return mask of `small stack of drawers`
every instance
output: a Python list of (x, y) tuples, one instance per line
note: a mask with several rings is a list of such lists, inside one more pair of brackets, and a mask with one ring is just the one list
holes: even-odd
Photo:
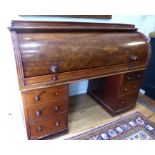
[(121, 81), (120, 80), (120, 85), (118, 89), (119, 89), (118, 92), (115, 106), (115, 110), (117, 110), (129, 107), (134, 107), (138, 96), (141, 84), (143, 77), (144, 71), (136, 71), (138, 72), (127, 73), (123, 75)]
[(66, 85), (60, 85), (62, 86), (57, 86), (32, 90), (22, 92), (23, 99), (24, 103), (24, 109), (28, 136), (29, 139), (39, 139), (41, 138), (60, 131), (67, 129), (67, 125), (68, 121), (67, 117), (68, 109), (68, 86)]
[(144, 70), (140, 71), (137, 71), (129, 73), (120, 74), (108, 77), (97, 79), (90, 80), (89, 83), (88, 93), (97, 100), (98, 100), (101, 105), (110, 113), (113, 115), (119, 114), (129, 110), (135, 107), (141, 84), (141, 83), (143, 79)]

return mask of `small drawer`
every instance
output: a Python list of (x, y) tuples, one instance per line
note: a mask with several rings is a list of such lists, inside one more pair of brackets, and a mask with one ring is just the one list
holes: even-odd
[(118, 109), (123, 109), (129, 106), (129, 104), (126, 98), (124, 97), (120, 97), (122, 98), (118, 98), (118, 100), (116, 102), (115, 108)]
[(40, 105), (38, 104), (46, 103), (50, 101), (50, 102), (56, 100), (60, 99), (64, 100), (63, 99), (68, 97), (68, 86), (66, 85), (61, 85), (63, 86), (58, 86), (46, 88), (39, 89), (27, 91), (22, 93), (23, 96), (26, 104), (29, 105)]
[(128, 74), (124, 74), (124, 81), (123, 82), (125, 83), (133, 81), (134, 77), (133, 78), (133, 73), (126, 73)]
[(61, 99), (63, 100), (58, 100), (50, 103), (37, 105), (38, 106), (32, 106), (27, 108), (28, 118), (29, 121), (41, 120), (48, 117), (54, 116), (54, 115), (62, 113), (67, 111), (67, 107), (68, 103), (67, 103), (68, 101)]
[(29, 123), (30, 133), (31, 136), (29, 137), (32, 139), (38, 139), (42, 137), (47, 136), (50, 134), (53, 134), (58, 132), (62, 130), (67, 128), (67, 119), (65, 114), (60, 114), (62, 115), (57, 115), (56, 117), (48, 119), (43, 119), (45, 120), (35, 122), (33, 123)]
[(141, 81), (143, 79), (144, 71), (139, 71), (135, 72), (129, 73), (124, 74), (124, 83), (126, 83), (131, 82), (136, 80)]
[(136, 93), (132, 92), (127, 98), (127, 99), (130, 104), (131, 105), (135, 105), (137, 100), (138, 96), (139, 93)]
[(144, 75), (144, 71), (138, 71), (136, 72), (135, 72), (134, 76), (135, 80), (143, 80)]
[(141, 83), (141, 81), (132, 81), (134, 82), (123, 84), (122, 84), (118, 92), (118, 96), (122, 96), (130, 94), (134, 92), (134, 93), (138, 93), (140, 89)]
[(133, 93), (133, 92), (129, 95), (127, 95), (123, 97), (118, 98), (118, 100), (116, 102), (115, 109), (119, 110), (127, 108), (131, 106), (133, 106), (137, 103), (136, 102), (138, 95), (138, 93)]

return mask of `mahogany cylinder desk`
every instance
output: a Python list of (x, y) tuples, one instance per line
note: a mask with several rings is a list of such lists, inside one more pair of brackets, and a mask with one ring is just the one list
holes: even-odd
[(150, 48), (148, 40), (142, 33), (138, 32), (134, 25), (127, 24), (91, 23), (69, 22), (22, 21), (13, 21), (9, 28), (12, 37), (16, 63), (18, 76), (19, 86), (22, 94), (24, 114), (25, 118), (28, 139), (39, 139), (68, 129), (68, 104), (69, 100), (68, 93), (68, 84), (73, 81), (87, 79), (89, 80), (88, 93), (100, 103), (107, 111), (113, 115), (119, 114), (134, 108), (142, 80), (144, 72), (150, 60)]

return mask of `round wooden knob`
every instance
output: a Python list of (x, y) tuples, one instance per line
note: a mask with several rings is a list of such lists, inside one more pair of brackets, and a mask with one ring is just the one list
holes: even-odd
[(129, 76), (126, 77), (128, 78), (126, 79), (131, 80), (131, 77)]
[(123, 104), (126, 102), (123, 100), (120, 102)]
[(139, 87), (135, 85), (134, 84), (133, 88), (136, 89)]
[(37, 111), (36, 114), (37, 117), (41, 116), (41, 111)]
[(52, 64), (50, 68), (51, 72), (53, 73), (57, 73), (58, 71), (58, 65), (56, 64)]
[(40, 96), (36, 96), (35, 99), (36, 102), (40, 100)]
[(53, 81), (56, 81), (58, 79), (57, 75), (53, 75), (52, 78)]
[(39, 126), (37, 129), (37, 131), (42, 131), (43, 130), (43, 126)]
[(57, 106), (54, 107), (55, 112), (57, 112), (59, 109), (59, 107)]
[(137, 74), (136, 76), (139, 80), (140, 78), (141, 80), (142, 76), (141, 74)]
[(133, 62), (137, 61), (138, 57), (139, 56), (133, 55), (130, 57), (131, 62), (132, 61)]
[(128, 88), (124, 88), (124, 91), (128, 91)]
[(58, 126), (59, 126), (59, 122), (57, 121), (55, 125)]

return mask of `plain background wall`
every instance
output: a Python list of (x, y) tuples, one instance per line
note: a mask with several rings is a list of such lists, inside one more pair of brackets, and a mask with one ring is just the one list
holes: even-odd
[[(9, 16), (8, 17), (1, 15), (2, 17), (1, 19), (2, 21), (0, 25), (0, 30), (1, 34), (0, 41), (2, 43), (0, 47), (0, 74), (1, 72), (0, 81), (0, 91), (1, 103), (3, 108), (0, 109), (0, 119), (1, 123), (0, 126), (1, 130), (7, 132), (9, 137), (20, 139), (26, 139), (25, 131), (23, 127), (24, 125), (22, 118), (22, 104), (21, 95), (18, 88), (18, 84), (14, 56), (13, 49), (10, 32), (9, 32), (7, 28), (10, 24), (10, 20), (13, 19), (20, 19), (22, 18), (17, 16), (13, 17)], [(113, 15), (111, 20), (93, 19), (85, 19), (63, 18), (50, 18), (32, 17), (31, 16), (31, 20), (49, 20), (68, 21), (101, 22), (122, 23), (135, 24), (137, 28), (147, 36), (151, 32), (155, 31), (155, 16), (148, 15), (146, 16), (123, 16)], [(86, 80), (85, 80), (80, 82), (76, 82), (70, 85), (70, 95), (74, 95), (84, 93), (86, 92), (87, 88), (88, 81)], [(25, 16), (24, 20), (29, 20), (30, 18), (26, 17)], [(6, 135), (2, 135), (2, 137)]]

